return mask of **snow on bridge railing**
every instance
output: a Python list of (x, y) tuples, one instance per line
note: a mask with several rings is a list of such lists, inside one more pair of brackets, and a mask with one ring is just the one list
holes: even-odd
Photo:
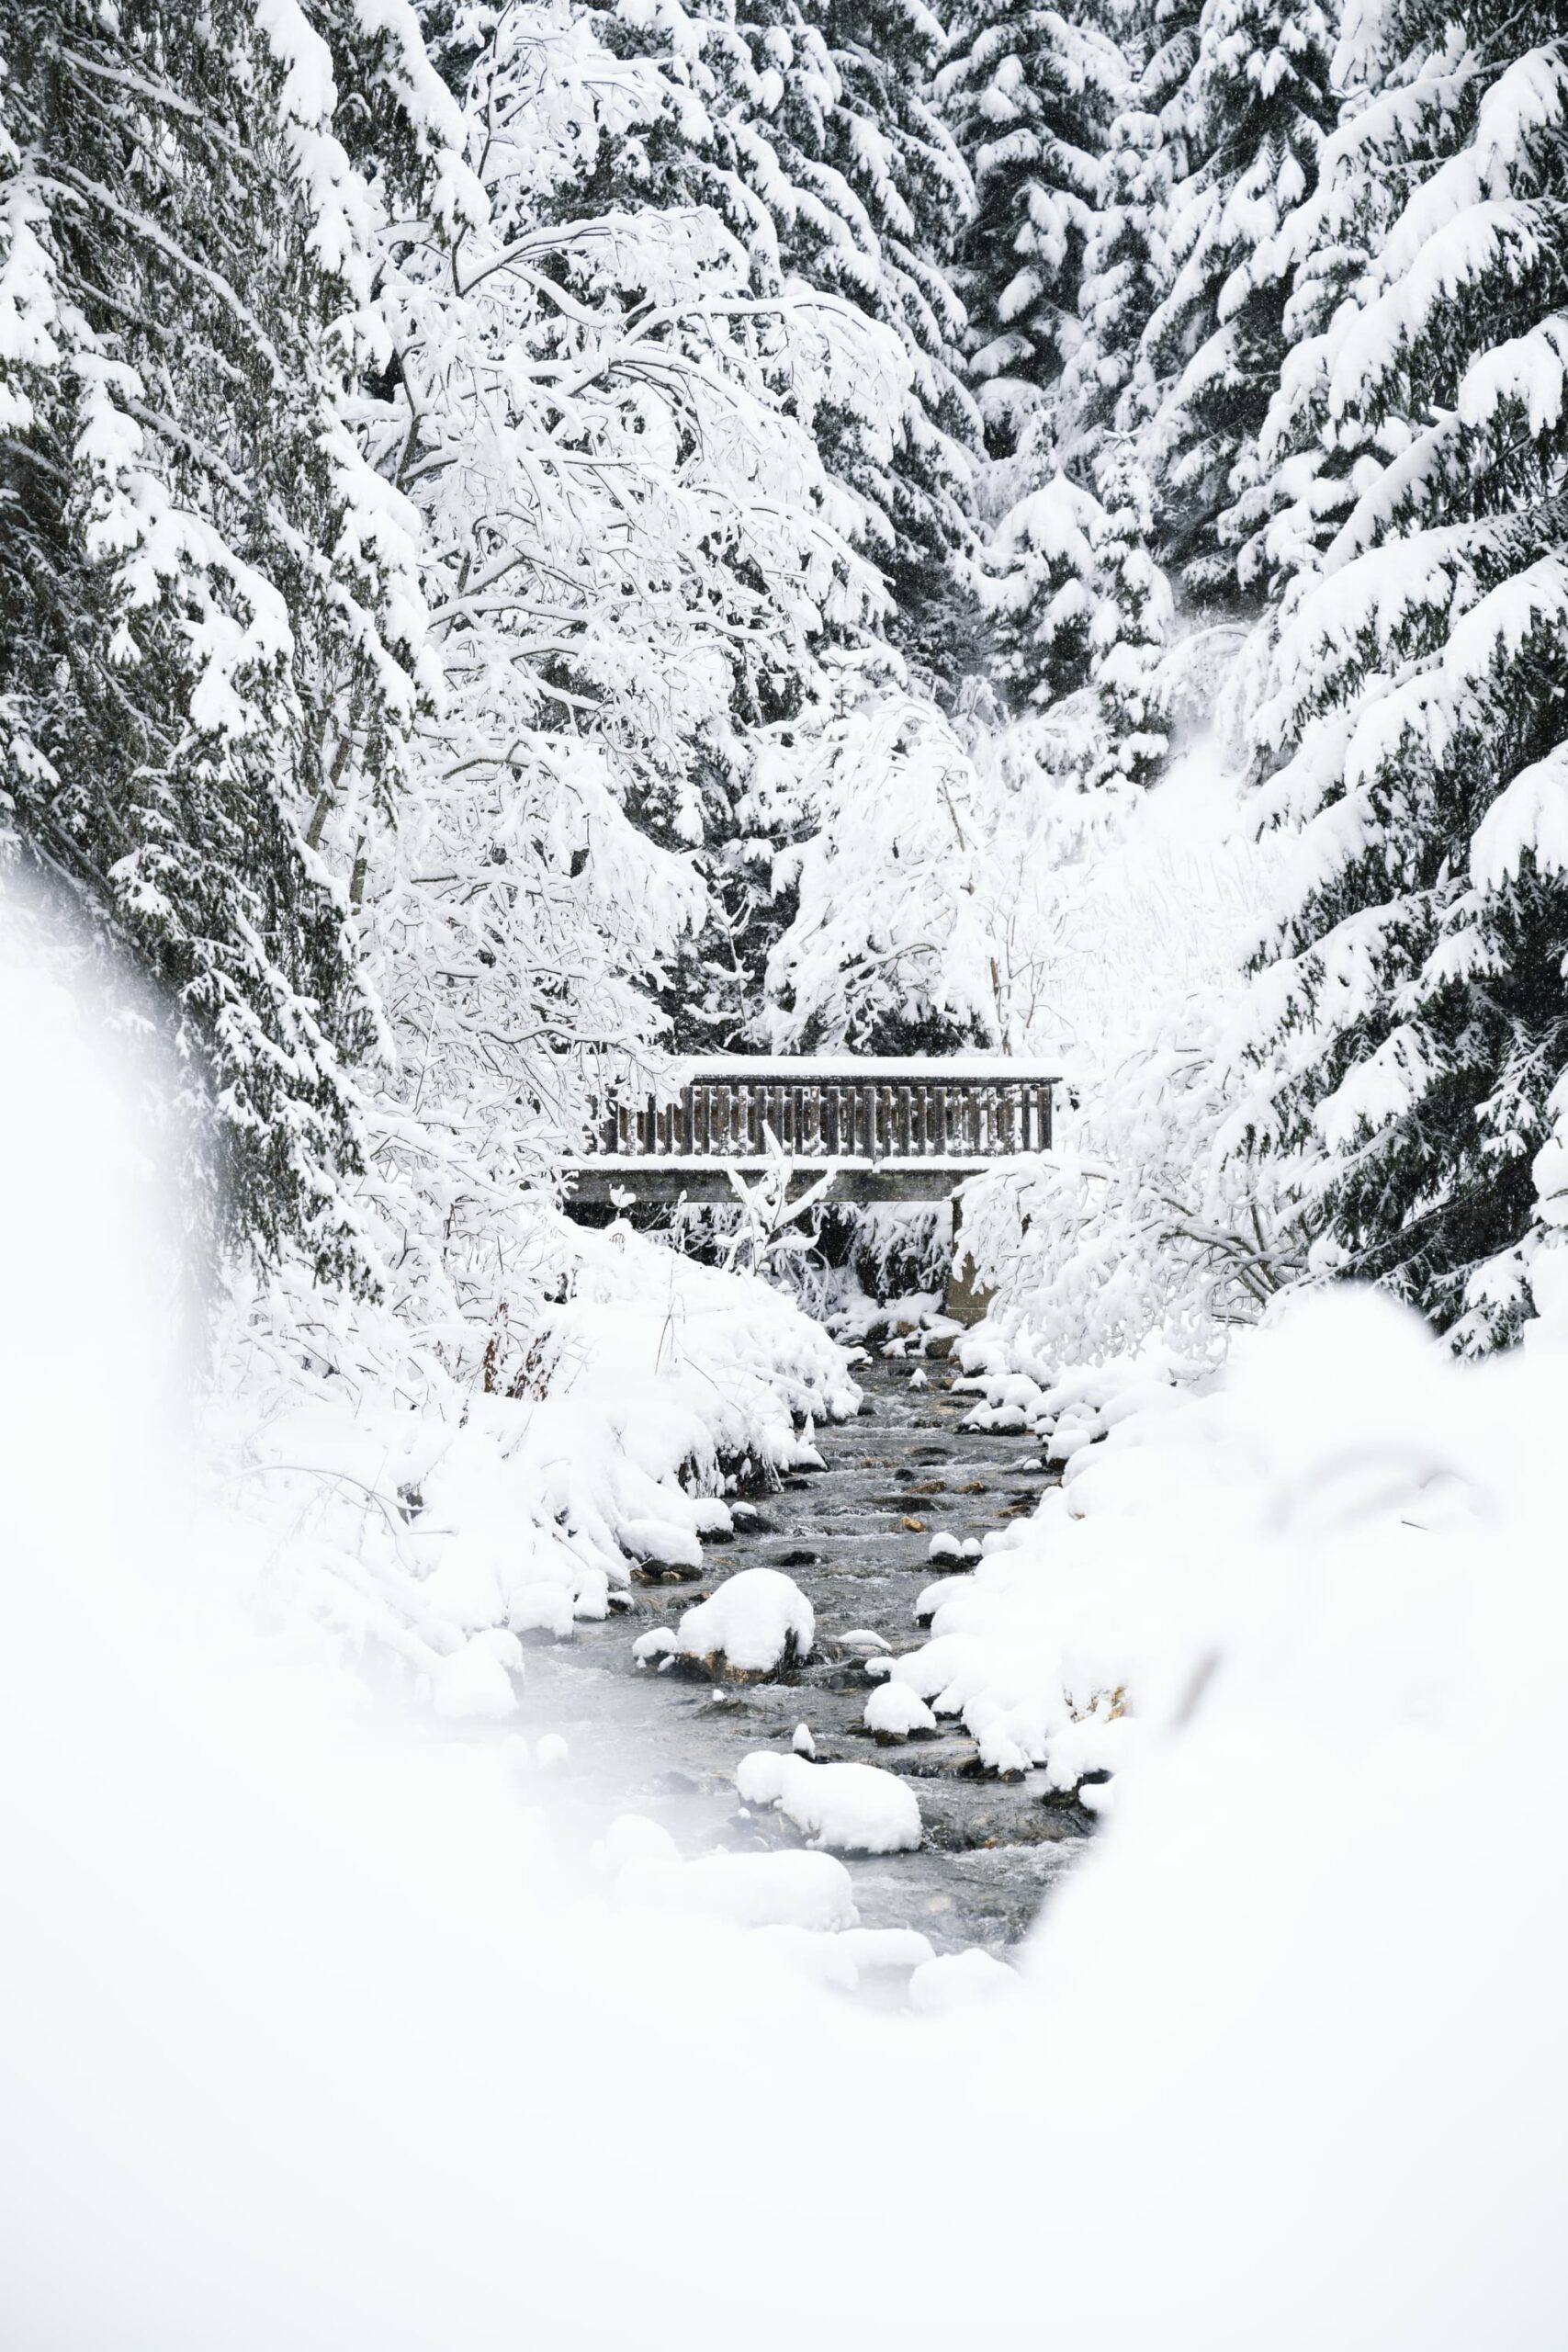
[(673, 1065), (656, 1090), (614, 1095), (606, 1104), (596, 1138), (595, 1158), (730, 1160), (765, 1157), (769, 1135), (792, 1158), (974, 1161), (1050, 1146), (1053, 1093), (1058, 1074), (1045, 1066), (994, 1057), (837, 1057), (692, 1058)]

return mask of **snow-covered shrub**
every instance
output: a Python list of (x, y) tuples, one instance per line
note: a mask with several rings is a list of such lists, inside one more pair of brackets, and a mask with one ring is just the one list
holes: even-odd
[(795, 910), (767, 960), (768, 1043), (773, 1050), (893, 1050), (917, 1043), (924, 1051), (994, 1035), (993, 995), (980, 885), (985, 855), (979, 783), (969, 752), (945, 715), (907, 687), (883, 658), (841, 664), (836, 697), (805, 730), (797, 723), (761, 748), (750, 802), (761, 828), (807, 831), (774, 862), (773, 888)]
[(1006, 1163), (964, 1186), (961, 1236), (981, 1285), (995, 1292), (984, 1322), (959, 1344), (961, 1361), (985, 1393), (979, 1418), (1059, 1429), (1058, 1451), (1087, 1441), (1124, 1384), (1196, 1378), (1222, 1360), (1234, 1326), (1257, 1319), (1279, 1288), (1301, 1272), (1305, 1233), (1284, 1170), (1249, 1161), (1234, 1148), (1248, 1078), (1233, 1041), (1245, 989), (1238, 965), (1273, 869), (1271, 853), (1249, 840), (1245, 805), (1211, 746), (1199, 746), (1147, 795), (1112, 801), (1091, 831), (1069, 806), (1056, 822), (1073, 854), (1032, 885), (1054, 911), (1037, 933), (1038, 965), (1014, 973), (1016, 1015), (1032, 1038), (1064, 1046), (1055, 1148)]
[[(281, 1615), (326, 1624), (350, 1659), (367, 1654), (400, 1679), (427, 1684), (443, 1712), (498, 1712), (507, 1657), (491, 1642), (459, 1669), (450, 1663), (474, 1637), (540, 1632), (565, 1638), (578, 1619), (601, 1618), (638, 1560), (700, 1567), (704, 1535), (729, 1531), (726, 1478), (767, 1479), (816, 1460), (811, 1422), (852, 1413), (858, 1400), (839, 1347), (781, 1294), (754, 1278), (699, 1265), (620, 1225), (598, 1234), (540, 1216), (528, 1241), (541, 1279), (502, 1348), (473, 1349), (471, 1327), (426, 1329), (397, 1302), (352, 1304), (270, 1293), (234, 1301), (222, 1324), (221, 1396), (208, 1408), (224, 1535)], [(278, 1528), (292, 1528), (284, 1566), (271, 1559)]]
[(1071, 1143), (972, 1181), (964, 1189), (963, 1238), (981, 1285), (996, 1293), (982, 1326), (958, 1346), (966, 1373), (980, 1375), (988, 1400), (976, 1418), (1013, 1426), (1025, 1419), (1053, 1427), (1058, 1457), (1098, 1428), (1100, 1414), (1125, 1379), (1195, 1379), (1222, 1361), (1234, 1326), (1258, 1320), (1272, 1297), (1303, 1270), (1304, 1235), (1296, 1204), (1275, 1174), (1226, 1149), (1235, 1102), (1216, 1021), (1200, 1006), (1174, 1041), (1152, 1044), (1100, 1076), (1073, 1124)]
[[(878, 1322), (919, 1317), (938, 1306), (947, 1281), (953, 1252), (952, 1213), (949, 1204), (836, 1203), (831, 1193), (815, 1207), (797, 1199), (798, 1224), (773, 1227), (774, 1240), (764, 1227), (761, 1271), (808, 1314), (839, 1333), (862, 1338)], [(747, 1213), (737, 1204), (682, 1204), (670, 1215), (669, 1232), (682, 1250), (727, 1264), (755, 1262), (756, 1239)]]

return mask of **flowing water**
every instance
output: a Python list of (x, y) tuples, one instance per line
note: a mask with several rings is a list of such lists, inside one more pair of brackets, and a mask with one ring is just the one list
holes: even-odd
[[(1082, 1848), (1090, 1825), (1081, 1810), (1048, 1797), (1038, 1773), (1007, 1785), (975, 1772), (973, 1740), (945, 1724), (938, 1736), (883, 1747), (864, 1731), (866, 1632), (901, 1652), (925, 1638), (913, 1615), (917, 1595), (950, 1565), (930, 1563), (931, 1535), (977, 1536), (1033, 1507), (1049, 1476), (1029, 1435), (965, 1431), (966, 1401), (948, 1393), (945, 1365), (878, 1358), (856, 1371), (866, 1399), (860, 1419), (818, 1431), (823, 1471), (789, 1476), (781, 1491), (755, 1497), (757, 1522), (729, 1539), (713, 1539), (697, 1583), (635, 1582), (632, 1611), (580, 1629), (571, 1642), (529, 1653), (529, 1716), (567, 1736), (570, 1759), (556, 1793), (590, 1831), (617, 1811), (642, 1811), (664, 1822), (686, 1852), (782, 1844), (795, 1834), (774, 1815), (747, 1815), (734, 1795), (734, 1767), (750, 1748), (787, 1746), (797, 1724), (810, 1727), (818, 1759), (873, 1762), (912, 1778), (926, 1832), (919, 1852), (848, 1860), (863, 1924), (919, 1927), (941, 1951), (978, 1943), (999, 1951), (1019, 1939), (1054, 1881)], [(818, 1656), (786, 1680), (716, 1686), (635, 1667), (632, 1642), (649, 1626), (673, 1623), (728, 1573), (752, 1564), (783, 1567), (811, 1599), (818, 1623)]]

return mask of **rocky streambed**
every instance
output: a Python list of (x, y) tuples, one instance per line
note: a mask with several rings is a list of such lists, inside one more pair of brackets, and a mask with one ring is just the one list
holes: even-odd
[[(912, 1648), (924, 1637), (912, 1614), (918, 1594), (952, 1564), (930, 1562), (931, 1536), (942, 1531), (963, 1542), (1032, 1508), (1049, 1477), (1031, 1436), (964, 1430), (965, 1401), (949, 1393), (946, 1365), (878, 1357), (856, 1370), (866, 1401), (860, 1419), (818, 1431), (824, 1470), (792, 1476), (780, 1492), (753, 1498), (754, 1515), (729, 1539), (712, 1539), (697, 1582), (636, 1581), (631, 1610), (579, 1628), (573, 1642), (529, 1653), (529, 1713), (538, 1725), (565, 1736), (569, 1755), (555, 1796), (588, 1834), (612, 1812), (638, 1811), (662, 1821), (686, 1853), (793, 1843), (795, 1832), (773, 1813), (748, 1813), (737, 1800), (733, 1774), (741, 1757), (756, 1747), (787, 1747), (797, 1725), (807, 1725), (818, 1760), (872, 1762), (910, 1778), (925, 1827), (919, 1851), (847, 1860), (863, 1924), (919, 1927), (940, 1951), (980, 1944), (999, 1951), (1017, 1939), (1089, 1833), (1089, 1816), (1046, 1793), (1042, 1774), (1007, 1784), (976, 1770), (974, 1741), (946, 1723), (935, 1736), (881, 1746), (863, 1727), (868, 1657)], [(809, 1597), (817, 1616), (817, 1655), (784, 1679), (736, 1684), (637, 1668), (632, 1655), (636, 1636), (678, 1617), (736, 1568), (782, 1567)]]

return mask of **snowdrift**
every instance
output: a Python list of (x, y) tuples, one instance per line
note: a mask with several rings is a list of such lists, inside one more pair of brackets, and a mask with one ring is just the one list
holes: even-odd
[(569, 1636), (577, 1619), (604, 1617), (639, 1565), (682, 1576), (701, 1570), (704, 1536), (730, 1531), (726, 1493), (817, 1462), (813, 1421), (852, 1414), (859, 1402), (840, 1348), (789, 1302), (755, 1277), (700, 1266), (620, 1224), (597, 1234), (539, 1213), (560, 1299), (542, 1307), (512, 1395), (425, 1371), (413, 1394), (315, 1374), (265, 1351), (256, 1325), (230, 1338), (239, 1369), (215, 1428), (223, 1458), (210, 1540), (249, 1557), (256, 1581), (286, 1612), (302, 1611), (340, 1635), (350, 1655), (368, 1645), (428, 1690), (439, 1713), (460, 1717), (504, 1714), (524, 1671), (519, 1635)]

